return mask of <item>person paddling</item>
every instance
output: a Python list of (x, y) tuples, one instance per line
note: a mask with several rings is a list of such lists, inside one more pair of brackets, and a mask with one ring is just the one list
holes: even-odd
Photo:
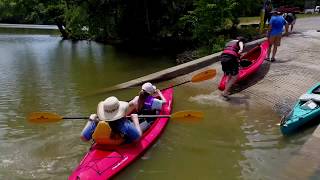
[[(138, 114), (158, 114), (158, 112), (162, 109), (162, 105), (166, 103), (167, 102), (165, 98), (159, 89), (158, 89), (153, 85), (149, 82), (143, 84), (139, 93), (139, 96), (135, 96), (129, 103), (129, 113), (131, 112), (135, 112)], [(159, 95), (160, 99), (157, 98)]]
[(106, 121), (110, 127), (112, 132), (121, 135), (124, 139), (126, 143), (131, 143), (139, 140), (142, 134), (142, 131), (139, 124), (138, 114), (131, 114), (130, 119), (133, 121), (131, 121), (126, 117), (128, 110), (129, 102), (119, 101), (116, 97), (112, 96), (98, 103), (97, 110), (97, 114), (91, 114), (89, 120), (84, 128), (81, 133), (81, 139), (84, 141), (88, 141), (92, 139), (92, 135), (96, 129), (97, 125), (100, 121)]
[(223, 52), (220, 57), (222, 68), (223, 71), (228, 78), (227, 83), (224, 90), (221, 95), (227, 100), (229, 99), (230, 91), (229, 91), (233, 84), (234, 84), (238, 77), (239, 69), (239, 64), (240, 56), (243, 51), (245, 39), (242, 37), (237, 37), (236, 39), (231, 41), (227, 43), (225, 48), (224, 48)]

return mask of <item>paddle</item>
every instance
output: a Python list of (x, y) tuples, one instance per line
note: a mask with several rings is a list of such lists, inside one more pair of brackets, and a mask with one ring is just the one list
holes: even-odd
[[(29, 113), (28, 119), (30, 122), (35, 123), (43, 123), (56, 122), (60, 121), (64, 119), (89, 119), (89, 117), (63, 117), (55, 113), (45, 112), (34, 112), (30, 114)], [(179, 119), (185, 119), (194, 120), (198, 120), (203, 118), (203, 112), (187, 110), (185, 111), (179, 111), (174, 113), (170, 115), (140, 115), (137, 117), (142, 118), (153, 117)], [(126, 116), (129, 117), (131, 116)]]
[[(208, 80), (215, 77), (216, 75), (216, 70), (214, 69), (210, 69), (205, 71), (204, 71), (197, 74), (193, 76), (191, 80), (186, 81), (172, 86), (173, 87), (176, 87), (190, 82), (195, 83), (203, 81)], [(120, 87), (114, 86), (112, 87), (106, 88), (101, 90), (90, 93), (85, 96), (89, 96), (94, 95), (105, 93), (118, 90), (130, 88), (128, 87)], [(160, 90), (165, 90), (170, 88), (172, 87), (170, 87), (166, 88)]]
[(197, 74), (192, 77), (192, 79), (178, 84), (174, 85), (173, 86), (162, 89), (163, 90), (164, 90), (168, 89), (172, 87), (176, 87), (190, 82), (195, 83), (203, 81), (208, 80), (215, 77), (216, 75), (216, 70), (214, 69), (211, 69), (204, 71)]

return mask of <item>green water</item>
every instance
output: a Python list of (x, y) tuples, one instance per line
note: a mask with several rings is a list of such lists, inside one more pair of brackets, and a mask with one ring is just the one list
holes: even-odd
[[(84, 94), (133, 79), (174, 65), (174, 59), (166, 56), (153, 55), (135, 55), (118, 50), (113, 47), (85, 41), (75, 42), (63, 40), (54, 33), (20, 32), (5, 30), (0, 30), (0, 127), (0, 179), (67, 179), (91, 145), (80, 141), (79, 135), (86, 121), (82, 120), (67, 120), (50, 124), (32, 124), (27, 121), (26, 117), (30, 112), (41, 111), (55, 112), (64, 116), (87, 116), (96, 110), (96, 103), (110, 95), (115, 95), (122, 100), (127, 100), (136, 95), (139, 89), (131, 89), (97, 96), (83, 97)], [(276, 179), (281, 176), (281, 168), (285, 167), (291, 156), (296, 153), (312, 131), (311, 130), (289, 139), (283, 138), (276, 124), (280, 118), (268, 107), (252, 107), (242, 108), (234, 106), (230, 107), (221, 106), (213, 100), (203, 103), (191, 100), (198, 95), (203, 95), (215, 99), (208, 92), (195, 90), (181, 86), (175, 89), (174, 102), (174, 111), (189, 109), (196, 109), (205, 112), (205, 118), (199, 122), (187, 122), (171, 120), (164, 133), (152, 148), (148, 150), (144, 156), (118, 175), (115, 179)], [(161, 88), (166, 86), (169, 82), (156, 84)]]

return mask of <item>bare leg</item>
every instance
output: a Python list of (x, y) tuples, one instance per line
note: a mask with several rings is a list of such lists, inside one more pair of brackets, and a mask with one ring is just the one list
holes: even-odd
[(277, 51), (277, 46), (275, 45), (273, 46), (272, 59), (274, 59)]
[(268, 50), (268, 54), (267, 57), (269, 60), (270, 57), (271, 49), (273, 45), (270, 43)]
[(293, 23), (291, 26), (290, 32), (292, 32), (293, 28)]
[(285, 35), (289, 35), (288, 34), (289, 25), (287, 23), (285, 26)]
[(238, 75), (234, 75), (236, 76), (229, 76), (229, 79), (228, 80), (224, 91), (223, 93), (226, 97), (229, 93), (229, 91), (230, 89), (237, 79)]

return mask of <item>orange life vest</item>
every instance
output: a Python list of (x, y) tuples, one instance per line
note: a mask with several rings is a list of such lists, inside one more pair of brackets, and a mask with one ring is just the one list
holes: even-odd
[(119, 135), (114, 136), (116, 137), (111, 137), (112, 133), (112, 131), (110, 127), (107, 122), (103, 121), (99, 121), (99, 122), (92, 136), (93, 140), (98, 144), (109, 145), (118, 145), (124, 142), (124, 139)]

